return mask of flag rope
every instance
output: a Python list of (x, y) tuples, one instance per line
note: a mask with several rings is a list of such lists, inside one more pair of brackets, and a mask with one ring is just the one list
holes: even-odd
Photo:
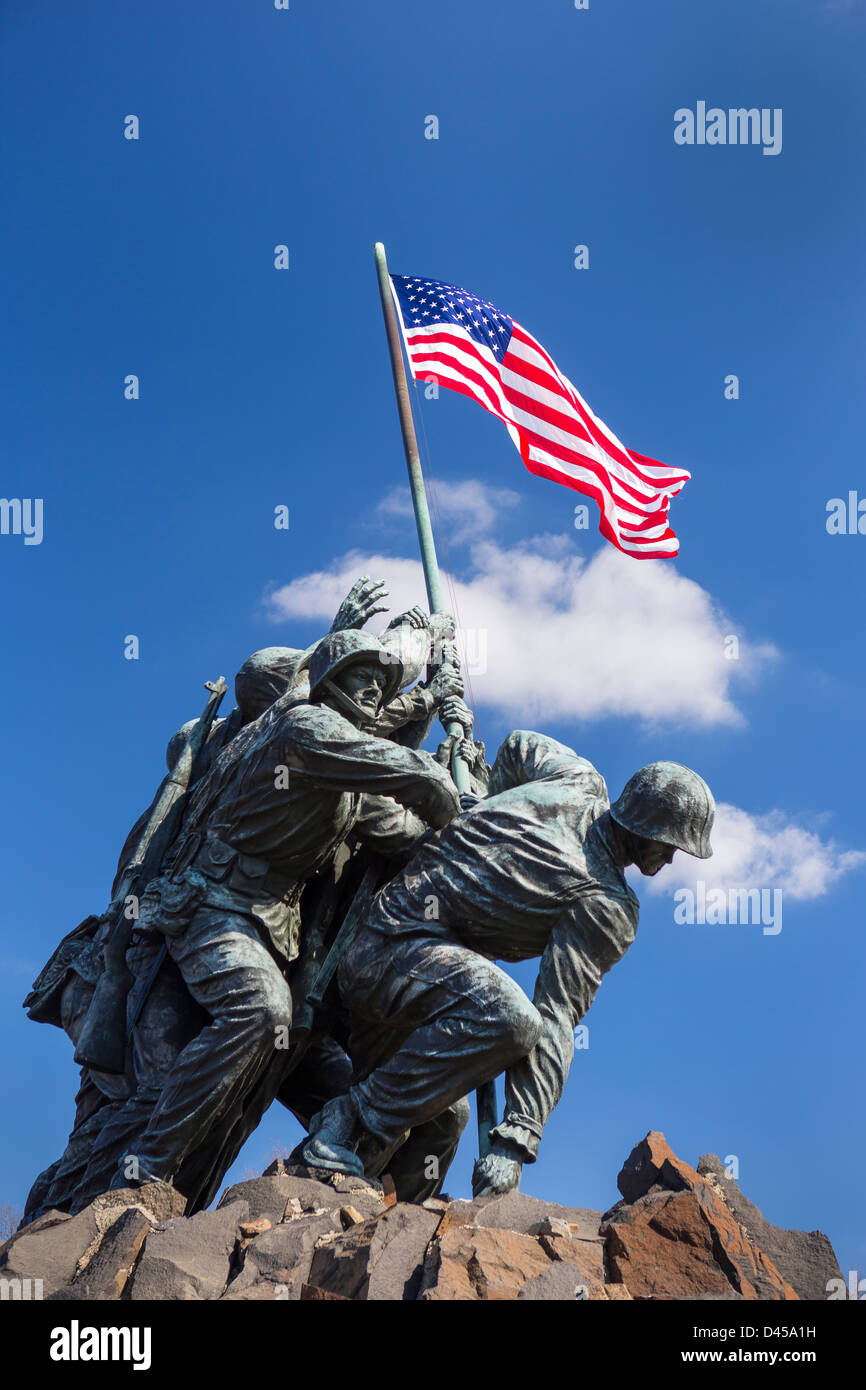
[(450, 559), (446, 533), (439, 508), (437, 483), (432, 470), (431, 451), (419, 392), (417, 379), (413, 378), (415, 405), (414, 412), (421, 428), (421, 453), (423, 457), (424, 474), (428, 482), (428, 495), (431, 505), (431, 518), (437, 549), (443, 556), (445, 563), (445, 574), (451, 609), (455, 622), (456, 631), (463, 639), (458, 641), (464, 675), (464, 682), (469, 706), (472, 711), (476, 736), (481, 737), (476, 703), (470, 675), (464, 631), (459, 612), (456, 586)]

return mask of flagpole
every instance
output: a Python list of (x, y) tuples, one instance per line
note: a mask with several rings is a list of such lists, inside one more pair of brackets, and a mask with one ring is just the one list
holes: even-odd
[[(376, 242), (374, 252), (398, 411), (405, 452), (428, 599), (431, 613), (444, 613), (448, 611), (444, 598), (412, 412), (402, 347), (402, 340), (393, 299), (384, 245)], [(495, 1083), (492, 1079), (476, 1089), (476, 1102), (480, 1157), (484, 1158), (490, 1151), (491, 1143), (490, 1131), (496, 1123), (497, 1109)], [(451, 760), (451, 773), (459, 794), (471, 792), (468, 767), (464, 759), (456, 755)], [(462, 725), (455, 723), (448, 726), (448, 734), (462, 735)]]
[[(396, 399), (405, 453), (428, 600), (431, 613), (448, 613), (443, 592), (427, 498), (411, 407), (410, 395), (402, 349), (402, 339), (393, 300), (384, 244), (376, 243), (374, 249), (382, 307), (389, 350)], [(451, 770), (458, 793), (467, 793), (471, 791), (468, 767), (463, 757), (453, 756)], [(462, 725), (453, 722), (447, 729), (448, 734), (462, 734)]]

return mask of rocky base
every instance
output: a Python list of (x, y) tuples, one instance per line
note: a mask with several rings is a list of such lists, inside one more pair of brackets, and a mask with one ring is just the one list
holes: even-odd
[(617, 1180), (623, 1200), (606, 1213), (541, 1201), (519, 1191), (472, 1201), (432, 1199), (419, 1206), (396, 1202), (392, 1186), (273, 1163), (262, 1177), (228, 1188), (216, 1209), (185, 1218), (183, 1196), (162, 1182), (103, 1194), (76, 1216), (48, 1212), (0, 1246), (0, 1280), (31, 1280), (29, 1296), (57, 1300), (289, 1300), (293, 1301), (586, 1300), (771, 1300), (826, 1299), (828, 1280), (842, 1277), (829, 1240), (819, 1232), (783, 1231), (767, 1223), (712, 1154), (701, 1159), (696, 1170), (676, 1157), (661, 1134), (653, 1132), (632, 1151)]

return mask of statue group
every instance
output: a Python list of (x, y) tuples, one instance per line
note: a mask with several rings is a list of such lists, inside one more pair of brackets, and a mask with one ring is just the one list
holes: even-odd
[[(597, 768), (556, 739), (521, 729), (507, 735), (490, 767), (467, 707), (451, 619), (415, 608), (395, 619), (378, 639), (363, 628), (384, 607), (384, 586), (364, 576), (352, 587), (327, 634), (309, 650), (269, 647), (247, 659), (235, 679), (236, 708), (224, 719), (215, 715), (226, 685), (212, 684), (204, 713), (174, 733), (167, 748), (168, 776), (123, 845), (107, 911), (87, 918), (60, 943), (24, 1002), (30, 1018), (63, 1028), (82, 1067), (73, 1126), (64, 1154), (35, 1179), (23, 1223), (52, 1208), (75, 1214), (106, 1189), (164, 1180), (185, 1195), (188, 1215), (209, 1205), (242, 1146), (275, 1099), (288, 1108), (307, 1132), (289, 1161), (310, 1170), (392, 1178), (400, 1201), (421, 1202), (439, 1192), (467, 1121), (472, 1090), (487, 1095), (472, 1189), (481, 1196), (517, 1187), (524, 1164), (535, 1162), (546, 1122), (560, 1099), (573, 1054), (575, 1031), (607, 973), (635, 939), (639, 902), (623, 876), (627, 865), (653, 876), (679, 851), (706, 859), (714, 812), (711, 791), (699, 775), (676, 762), (655, 762), (635, 773), (613, 804)], [(532, 1000), (497, 963), (541, 959)], [(505, 1073), (505, 1113), (490, 1112), (490, 1083)], [(447, 732), (434, 754), (423, 750), (437, 718)], [(459, 794), (451, 771), (459, 759), (470, 790)]]

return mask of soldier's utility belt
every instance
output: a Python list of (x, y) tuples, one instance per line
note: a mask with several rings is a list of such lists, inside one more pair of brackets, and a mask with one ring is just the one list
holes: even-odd
[[(200, 906), (208, 905), (249, 912), (280, 937), (285, 935), (285, 924), (296, 915), (302, 886), (273, 871), (268, 861), (243, 853), (212, 836), (205, 838), (197, 833), (185, 841), (169, 873), (151, 882), (141, 898), (138, 927), (142, 931), (155, 930), (168, 937), (179, 936), (187, 927)], [(290, 956), (295, 947), (290, 938), (276, 943), (283, 953)]]
[(212, 882), (242, 893), (279, 900), (291, 905), (296, 904), (300, 897), (302, 886), (273, 870), (269, 861), (240, 851), (213, 836), (201, 838), (190, 856), (183, 855), (184, 865), (203, 875)]

